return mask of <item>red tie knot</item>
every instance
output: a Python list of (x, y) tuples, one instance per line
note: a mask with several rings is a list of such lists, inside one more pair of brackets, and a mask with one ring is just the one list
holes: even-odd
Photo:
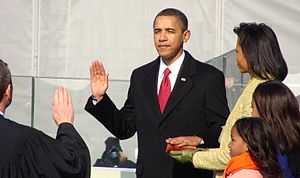
[(168, 76), (171, 72), (169, 68), (166, 68), (164, 71), (164, 77), (168, 77)]

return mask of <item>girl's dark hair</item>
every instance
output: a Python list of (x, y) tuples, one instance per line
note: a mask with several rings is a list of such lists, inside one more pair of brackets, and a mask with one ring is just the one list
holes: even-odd
[(300, 144), (300, 119), (299, 106), (298, 102), (296, 98), (288, 87), (279, 81), (269, 81), (262, 83), (258, 86), (254, 92), (253, 97), (253, 102), (255, 103), (257, 110), (259, 114), (271, 127), (273, 131), (273, 137), (278, 141), (280, 152), (284, 153), (289, 151), (296, 147)]
[(236, 27), (232, 30), (238, 35), (239, 43), (242, 49), (244, 55), (247, 61), (250, 73), (262, 79), (274, 79), (282, 81), (284, 80), (288, 72), (287, 64), (286, 63), (281, 52), (278, 41), (276, 35), (272, 29), (268, 26), (263, 23), (258, 24), (254, 23), (240, 23), (239, 27)]
[(269, 126), (260, 118), (251, 117), (247, 117), (238, 120), (234, 126), (237, 130), (238, 133), (246, 144), (247, 144), (248, 150), (253, 160), (256, 164), (264, 178), (283, 178), (282, 174), (281, 169), (278, 163), (277, 156), (278, 153), (277, 148), (273, 139), (271, 136), (271, 130)]

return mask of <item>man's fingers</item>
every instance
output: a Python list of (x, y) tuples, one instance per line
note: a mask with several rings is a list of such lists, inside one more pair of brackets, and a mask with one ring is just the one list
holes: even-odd
[(58, 87), (55, 91), (53, 101), (53, 105), (57, 105), (58, 101)]
[(90, 75), (90, 79), (91, 81), (94, 75), (93, 74), (93, 61), (90, 65), (89, 69)]
[(63, 99), (62, 92), (62, 87), (59, 87), (58, 90), (58, 104), (61, 104)]
[(98, 61), (98, 69), (101, 75), (105, 75), (106, 74), (105, 69), (103, 63)]
[(186, 141), (182, 138), (180, 137), (176, 138), (174, 138), (169, 142), (172, 144), (182, 144)]
[(54, 95), (53, 104), (57, 105), (58, 104), (70, 104), (71, 102), (71, 98), (70, 94), (66, 88), (62, 87), (58, 87), (55, 91)]
[(63, 89), (64, 95), (64, 105), (65, 103), (68, 107), (70, 102), (69, 101), (70, 95), (67, 89), (67, 88), (64, 87)]
[(67, 105), (70, 106), (71, 105), (72, 107), (72, 98), (70, 93), (66, 88), (67, 98)]
[(92, 69), (93, 71), (93, 77), (96, 77), (97, 75), (97, 62), (99, 61), (95, 61), (94, 60)]
[(61, 91), (62, 101), (61, 99), (62, 103), (60, 103), (64, 105), (66, 102), (66, 97), (67, 99), (66, 94), (66, 92), (64, 87), (61, 87)]
[(179, 147), (189, 146), (190, 145), (188, 141), (184, 140), (177, 144), (178, 148)]
[(188, 145), (186, 146), (182, 146), (181, 149), (184, 150), (196, 150), (198, 148), (196, 146), (192, 146)]
[(59, 100), (61, 105), (62, 104), (68, 106), (72, 104), (72, 100), (71, 95), (67, 88), (63, 87), (59, 87), (59, 95), (61, 98)]
[(96, 60), (98, 61), (95, 61), (95, 75), (100, 75), (101, 73), (101, 65), (100, 61)]
[(103, 63), (98, 60), (94, 60), (96, 61), (93, 61), (90, 67), (90, 79), (94, 79), (96, 77), (103, 76), (107, 76)]
[(95, 60), (96, 61), (92, 61), (90, 68), (90, 79), (93, 79), (96, 75), (96, 67), (97, 69), (96, 65), (97, 61)]

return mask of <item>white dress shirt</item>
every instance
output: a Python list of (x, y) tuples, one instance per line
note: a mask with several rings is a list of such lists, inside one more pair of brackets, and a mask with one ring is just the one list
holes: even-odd
[(169, 74), (169, 78), (171, 83), (171, 91), (173, 90), (178, 74), (181, 66), (184, 60), (185, 55), (184, 51), (181, 55), (175, 62), (168, 66), (163, 62), (162, 58), (160, 58), (160, 64), (158, 76), (157, 91), (157, 95), (159, 92), (161, 83), (164, 76), (164, 71), (167, 67), (172, 72)]

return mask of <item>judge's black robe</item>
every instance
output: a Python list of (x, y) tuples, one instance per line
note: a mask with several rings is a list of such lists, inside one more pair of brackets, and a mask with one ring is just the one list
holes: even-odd
[(66, 123), (60, 124), (58, 129), (56, 139), (51, 138), (40, 131), (17, 123), (7, 119), (0, 115), (0, 178), (90, 178), (90, 158), (89, 151), (83, 140), (75, 129), (72, 124)]

